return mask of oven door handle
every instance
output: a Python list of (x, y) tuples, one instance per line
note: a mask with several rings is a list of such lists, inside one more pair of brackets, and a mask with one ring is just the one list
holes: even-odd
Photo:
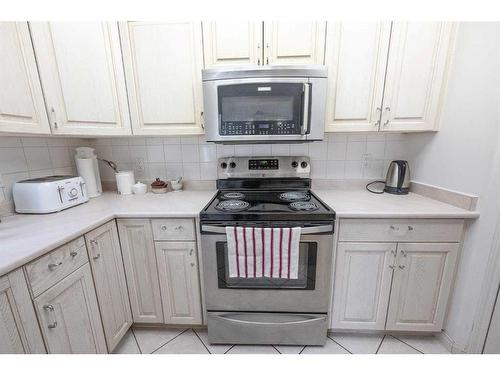
[[(332, 232), (333, 230), (333, 225), (320, 225), (322, 226), (310, 227), (305, 227), (301, 228), (301, 235), (316, 234), (322, 233), (325, 232)], [(202, 225), (201, 228), (202, 232), (212, 233), (225, 234), (226, 234), (226, 227), (207, 225)]]
[(310, 83), (304, 83), (303, 90), (303, 117), (302, 115), (303, 122), (301, 128), (301, 134), (304, 135), (309, 134), (310, 131), (309, 126), (309, 114), (310, 92)]

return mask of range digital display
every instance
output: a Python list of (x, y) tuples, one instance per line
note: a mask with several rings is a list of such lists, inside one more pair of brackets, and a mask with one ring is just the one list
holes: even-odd
[(278, 159), (250, 159), (249, 162), (249, 170), (275, 170), (279, 169), (279, 164)]

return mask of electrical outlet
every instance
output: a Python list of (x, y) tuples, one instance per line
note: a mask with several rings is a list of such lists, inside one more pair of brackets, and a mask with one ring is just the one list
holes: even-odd
[(144, 172), (145, 168), (144, 162), (144, 158), (140, 157), (136, 157), (135, 160), (134, 166), (134, 170), (137, 172)]

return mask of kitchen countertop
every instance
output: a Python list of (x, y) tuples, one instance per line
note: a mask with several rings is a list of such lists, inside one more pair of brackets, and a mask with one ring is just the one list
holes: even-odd
[[(199, 213), (214, 195), (216, 190), (187, 190), (179, 192), (170, 192), (166, 194), (154, 194), (122, 196), (112, 192), (105, 193), (100, 197), (92, 199), (87, 203), (57, 213), (40, 215), (14, 215), (3, 218), (0, 224), (0, 276), (9, 272), (114, 218), (167, 217), (198, 217)], [(376, 195), (359, 188), (343, 189), (313, 190), (322, 200), (336, 211), (338, 218), (462, 218), (474, 219), (479, 216), (479, 212), (466, 210), (412, 193), (406, 196), (399, 196), (387, 194)]]

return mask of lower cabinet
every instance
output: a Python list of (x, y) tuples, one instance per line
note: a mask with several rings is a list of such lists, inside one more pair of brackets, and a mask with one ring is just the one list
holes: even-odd
[(100, 309), (102, 322), (104, 329), (108, 351), (110, 352), (115, 348), (132, 324), (132, 317), (128, 294), (124, 268), (119, 239), (115, 221), (113, 220), (86, 234), (85, 238), (89, 255), (89, 260), (94, 278), (96, 291)]
[(163, 323), (163, 314), (159, 280), (151, 224), (149, 219), (117, 219), (124, 264), (132, 313), (134, 323)]
[(89, 264), (85, 264), (67, 276), (37, 297), (34, 301), (47, 347), (49, 353), (73, 353), (84, 354), (107, 353), (107, 350), (90, 268)]
[(0, 354), (46, 353), (45, 348), (25, 278), (21, 268), (4, 276), (0, 277)]
[(167, 324), (202, 324), (202, 314), (200, 288), (198, 272), (198, 266), (196, 250), (196, 242), (192, 241), (188, 242), (155, 242), (156, 253), (163, 306), (164, 316), (164, 322)]

